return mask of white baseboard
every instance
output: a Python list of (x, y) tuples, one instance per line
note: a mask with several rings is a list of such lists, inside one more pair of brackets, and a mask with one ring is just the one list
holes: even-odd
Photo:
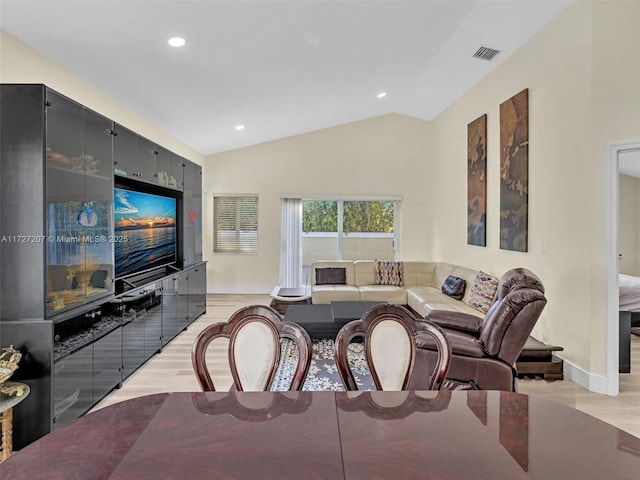
[(607, 394), (606, 378), (602, 375), (596, 375), (589, 372), (564, 359), (563, 360), (563, 371), (564, 377), (571, 380), (580, 385), (588, 390), (596, 393)]
[(214, 286), (208, 285), (207, 288), (207, 293), (218, 294), (264, 294), (269, 295), (273, 290), (273, 286), (217, 286), (219, 285)]

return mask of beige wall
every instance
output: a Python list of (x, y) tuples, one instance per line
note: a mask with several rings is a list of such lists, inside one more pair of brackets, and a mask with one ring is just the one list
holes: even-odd
[(621, 255), (621, 259), (619, 265), (620, 273), (637, 276), (640, 275), (639, 255), (640, 221), (639, 223), (640, 211), (640, 179), (625, 175), (619, 175), (619, 251)]
[[(208, 289), (215, 291), (270, 291), (279, 282), (281, 202), (281, 194), (324, 195), (402, 196), (402, 257), (407, 260), (431, 259), (431, 215), (434, 208), (426, 203), (427, 181), (431, 173), (426, 156), (428, 122), (396, 114), (391, 114), (236, 150), (208, 156), (204, 166), (205, 210), (204, 219), (205, 258), (209, 261), (208, 276)], [(259, 197), (259, 251), (257, 255), (221, 255), (212, 253), (212, 195), (227, 193), (257, 193)]]
[(152, 123), (91, 85), (77, 77), (4, 31), (0, 30), (0, 83), (24, 83), (43, 84), (113, 120), (127, 127), (149, 139), (194, 162), (203, 165), (204, 157), (199, 153), (168, 134)]
[[(602, 181), (595, 173), (592, 147), (589, 143), (591, 124), (591, 5), (578, 4), (571, 7), (437, 118), (432, 123), (429, 157), (433, 159), (437, 178), (430, 191), (430, 203), (439, 198), (448, 198), (434, 214), (437, 227), (434, 240), (435, 258), (498, 274), (516, 266), (527, 267), (540, 276), (547, 290), (548, 304), (534, 331), (539, 340), (565, 346), (564, 358), (589, 369), (590, 321), (595, 315), (602, 320), (603, 306), (596, 313), (590, 303), (592, 267), (587, 259), (595, 252), (591, 212), (599, 201), (590, 194), (593, 185)], [(529, 253), (499, 250), (499, 160), (499, 104), (525, 88), (529, 89), (530, 114), (529, 183)], [(466, 246), (466, 125), (483, 113), (488, 114), (487, 209), (487, 247)], [(549, 253), (542, 253), (544, 243)]]
[[(149, 122), (3, 32), (0, 38), (0, 82), (44, 83), (198, 163), (204, 163), (204, 254), (209, 263), (208, 280), (210, 290), (267, 291), (278, 282), (280, 250), (280, 198), (283, 193), (315, 195), (402, 195), (402, 260), (444, 260), (497, 274), (517, 265), (531, 268), (545, 283), (549, 303), (533, 334), (541, 340), (563, 346), (565, 360), (595, 378), (605, 374), (607, 241), (611, 233), (607, 229), (607, 147), (613, 143), (640, 141), (640, 63), (636, 62), (640, 33), (636, 24), (640, 14), (640, 1), (576, 2), (431, 123), (392, 114), (202, 158)], [(498, 105), (524, 88), (530, 88), (530, 158), (529, 253), (501, 251), (498, 243), (499, 205)], [(259, 254), (242, 256), (212, 254), (212, 194), (257, 193), (260, 197)], [(488, 202), (487, 247), (466, 246), (466, 124), (484, 113), (488, 113)]]
[[(607, 247), (607, 239), (611, 233), (607, 231), (605, 218), (611, 213), (607, 210), (605, 181), (610, 161), (607, 150), (608, 145), (630, 142), (640, 142), (640, 95), (638, 87), (640, 83), (640, 63), (633, 60), (638, 58), (637, 48), (640, 43), (640, 30), (637, 25), (640, 14), (640, 1), (621, 1), (593, 2), (593, 92), (592, 139), (595, 175), (601, 177), (601, 181), (594, 183), (593, 195), (599, 199), (598, 208), (592, 212), (596, 220), (594, 232), (596, 243), (595, 252), (603, 252)], [(606, 352), (604, 340), (606, 323), (598, 318), (592, 318), (594, 325), (590, 352), (594, 371), (599, 369)], [(594, 276), (591, 293), (597, 305), (604, 303), (606, 294), (601, 279)], [(592, 255), (592, 267), (594, 272), (601, 273), (606, 272), (608, 259), (600, 255)]]
[[(261, 253), (256, 257), (237, 258), (207, 255), (211, 263), (210, 286), (267, 286), (277, 281), (279, 254), (279, 194), (286, 192), (317, 193), (370, 193), (378, 190), (374, 185), (391, 183), (386, 193), (403, 195), (403, 258), (444, 260), (498, 274), (518, 265), (530, 268), (544, 280), (549, 303), (533, 334), (542, 341), (562, 345), (566, 362), (592, 377), (584, 381), (602, 389), (605, 369), (607, 238), (607, 145), (640, 139), (640, 96), (637, 92), (640, 65), (631, 61), (640, 42), (640, 31), (632, 22), (640, 16), (640, 2), (576, 2), (431, 123), (391, 115), (208, 157), (205, 164), (206, 201), (210, 211), (210, 193), (261, 193)], [(499, 249), (499, 104), (525, 88), (530, 92), (529, 250), (526, 254)], [(466, 245), (466, 124), (484, 113), (488, 114), (488, 172), (487, 247)], [(413, 125), (420, 138), (413, 138), (404, 125)]]
[[(606, 368), (606, 305), (608, 254), (606, 245), (611, 233), (607, 230), (608, 146), (613, 144), (640, 140), (640, 95), (638, 91), (640, 64), (631, 60), (637, 57), (636, 47), (640, 44), (640, 31), (635, 24), (640, 15), (640, 2), (576, 2), (432, 123), (429, 157), (437, 163), (438, 180), (431, 194), (436, 198), (450, 192), (456, 201), (445, 205), (435, 213), (435, 223), (438, 227), (434, 241), (435, 256), (480, 269), (489, 265), (500, 272), (517, 265), (528, 267), (541, 276), (547, 289), (548, 305), (533, 333), (539, 339), (564, 346), (564, 359), (593, 377), (586, 382), (598, 383)], [(499, 250), (499, 104), (524, 88), (530, 88), (530, 132), (529, 253), (519, 253)], [(483, 113), (488, 113), (488, 244), (486, 249), (464, 245), (464, 221), (457, 213), (463, 208), (465, 185), (459, 180), (464, 174), (466, 124)]]

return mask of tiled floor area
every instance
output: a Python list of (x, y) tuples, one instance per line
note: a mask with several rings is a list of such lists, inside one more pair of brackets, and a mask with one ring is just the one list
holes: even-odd
[[(269, 304), (270, 298), (266, 295), (211, 295), (207, 295), (207, 312), (182, 333), (165, 349), (127, 379), (122, 388), (113, 392), (94, 408), (97, 409), (127, 399), (148, 394), (175, 391), (197, 391), (199, 388), (192, 369), (190, 355), (192, 343), (197, 334), (209, 324), (225, 320), (240, 307), (252, 304)], [(620, 375), (620, 394), (616, 397), (602, 395), (590, 392), (569, 380), (550, 382), (542, 380), (518, 380), (518, 392), (543, 397), (578, 409), (614, 425), (628, 432), (640, 437), (640, 337), (632, 335), (632, 373)], [(231, 383), (231, 376), (227, 365), (226, 346), (223, 341), (219, 341), (211, 351), (209, 360), (210, 368), (217, 373), (214, 377), (214, 382), (219, 390), (227, 389)]]

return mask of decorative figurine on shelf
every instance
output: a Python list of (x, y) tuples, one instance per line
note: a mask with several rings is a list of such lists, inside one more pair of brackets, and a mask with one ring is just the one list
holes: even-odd
[(92, 227), (97, 225), (98, 221), (98, 217), (95, 211), (91, 208), (90, 204), (85, 204), (85, 206), (78, 215), (77, 220), (80, 225), (87, 227)]
[(12, 344), (8, 348), (2, 348), (3, 352), (0, 356), (0, 393), (11, 396), (17, 396), (19, 397), (23, 395), (25, 391), (24, 385), (15, 385), (7, 386), (3, 385), (11, 376), (17, 368), (22, 355), (19, 351), (14, 349)]

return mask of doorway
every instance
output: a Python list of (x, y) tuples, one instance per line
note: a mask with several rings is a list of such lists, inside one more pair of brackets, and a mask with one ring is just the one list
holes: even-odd
[(609, 232), (607, 244), (607, 287), (606, 308), (607, 314), (606, 337), (606, 393), (610, 395), (617, 395), (619, 390), (619, 303), (618, 278), (620, 263), (620, 180), (619, 175), (623, 173), (629, 175), (640, 177), (640, 142), (634, 143), (616, 144), (609, 146), (608, 165), (609, 179), (608, 186), (607, 231)]

